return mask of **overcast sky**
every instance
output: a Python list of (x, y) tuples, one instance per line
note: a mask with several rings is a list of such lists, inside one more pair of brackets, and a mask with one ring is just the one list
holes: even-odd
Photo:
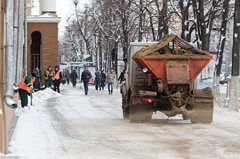
[[(59, 24), (59, 34), (62, 35), (64, 31), (64, 27), (65, 27), (67, 23), (66, 21), (74, 12), (74, 6), (72, 0), (57, 0), (57, 14), (60, 18), (61, 16), (61, 22)], [(82, 1), (86, 1), (84, 0), (79, 0)]]
[[(73, 0), (57, 0), (57, 15), (62, 18), (60, 23), (59, 26), (59, 34), (62, 35), (64, 31), (64, 27), (65, 27), (67, 23), (66, 21), (75, 11), (73, 3)], [(85, 4), (88, 4), (92, 1), (90, 0), (79, 0), (79, 5), (80, 7), (84, 7)]]

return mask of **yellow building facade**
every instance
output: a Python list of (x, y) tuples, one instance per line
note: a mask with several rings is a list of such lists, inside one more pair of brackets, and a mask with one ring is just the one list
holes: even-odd
[[(20, 107), (20, 105), (17, 106), (18, 102), (18, 92), (14, 90), (14, 85), (19, 84), (20, 80), (24, 74), (31, 73), (33, 68), (38, 67), (44, 71), (48, 65), (54, 66), (58, 64), (58, 23), (60, 22), (60, 18), (56, 16), (55, 4), (56, 0), (40, 0), (43, 4), (41, 10), (41, 14), (38, 16), (30, 16), (31, 12), (32, 0), (0, 0), (0, 5), (1, 9), (0, 14), (0, 43), (1, 47), (0, 54), (0, 153), (7, 154), (8, 152), (8, 145), (13, 133), (16, 124), (17, 118), (15, 114), (15, 110), (13, 107)], [(23, 18), (24, 22), (19, 23), (18, 27), (12, 23), (12, 27), (9, 27), (9, 15), (8, 17), (9, 11), (13, 14), (13, 17)], [(9, 30), (12, 30), (11, 38), (15, 40), (12, 45), (8, 45)], [(9, 80), (9, 69), (13, 71), (13, 75)], [(20, 38), (18, 39), (14, 39), (16, 36), (16, 29)], [(10, 61), (9, 54), (13, 52), (15, 52)], [(24, 34), (20, 34), (18, 30), (24, 30)], [(19, 13), (20, 8), (21, 8), (24, 14)], [(13, 70), (8, 64), (14, 65)], [(11, 107), (9, 100), (14, 103)], [(20, 43), (19, 39), (25, 39)], [(8, 51), (11, 46), (12, 51)], [(21, 61), (21, 65), (18, 65), (19, 61)], [(19, 42), (21, 47), (18, 48)], [(48, 2), (51, 4), (49, 8)], [(8, 9), (10, 5), (12, 8)], [(22, 7), (19, 7), (21, 3)]]

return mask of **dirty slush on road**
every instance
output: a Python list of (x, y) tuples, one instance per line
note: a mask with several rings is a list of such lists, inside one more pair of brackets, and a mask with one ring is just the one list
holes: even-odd
[[(121, 100), (121, 96), (117, 91), (110, 97), (107, 92), (98, 92), (91, 88), (88, 96), (84, 96), (82, 89), (74, 89), (67, 86), (63, 86), (64, 90), (61, 97), (48, 98), (42, 111), (47, 116), (51, 126), (49, 126), (47, 131), (55, 133), (47, 134), (49, 138), (55, 138), (50, 140), (48, 144), (56, 146), (44, 150), (46, 154), (56, 158), (107, 158), (111, 159), (126, 158), (186, 158), (238, 158), (238, 152), (240, 145), (236, 139), (240, 137), (238, 129), (235, 129), (235, 123), (233, 124), (229, 121), (222, 120), (218, 111), (215, 115), (214, 121), (211, 125), (205, 124), (192, 124), (189, 120), (184, 122), (180, 116), (167, 119), (167, 116), (161, 113), (153, 114), (153, 120), (149, 123), (130, 123), (129, 121), (122, 119)], [(50, 136), (48, 135), (54, 134), (57, 136)], [(40, 120), (45, 120), (41, 116)], [(239, 119), (240, 116), (234, 116)]]

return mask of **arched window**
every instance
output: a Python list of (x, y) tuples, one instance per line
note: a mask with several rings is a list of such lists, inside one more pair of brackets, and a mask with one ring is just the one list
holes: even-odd
[(37, 67), (41, 68), (41, 33), (38, 31), (34, 31), (33, 33), (32, 31), (31, 38), (32, 42), (31, 47), (31, 71), (35, 70), (33, 69)]

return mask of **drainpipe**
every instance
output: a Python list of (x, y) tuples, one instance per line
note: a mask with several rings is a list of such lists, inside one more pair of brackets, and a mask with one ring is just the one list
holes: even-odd
[(5, 98), (5, 102), (7, 106), (13, 108), (17, 108), (18, 105), (17, 104), (14, 100), (13, 102), (14, 86), (15, 76), (15, 72), (14, 68), (15, 64), (14, 58), (15, 60), (14, 53), (14, 47), (13, 28), (13, 0), (7, 0), (6, 3), (7, 8), (6, 15), (6, 53), (5, 51), (6, 57), (6, 87)]
[(18, 29), (19, 27), (18, 32), (19, 30), (18, 35), (18, 54), (17, 71), (17, 84), (19, 84), (23, 76), (23, 69), (24, 71), (23, 64), (23, 55), (24, 39), (24, 15), (25, 17), (24, 12), (24, 2), (25, 1), (21, 0), (18, 2), (19, 4), (18, 12), (19, 10), (18, 18), (19, 16), (18, 21), (19, 19), (18, 24)]
[(19, 16), (18, 18), (19, 12), (19, 7), (18, 7), (19, 5), (18, 4), (19, 2), (15, 0), (14, 3), (14, 14), (13, 18), (14, 16), (13, 32), (14, 44), (13, 42), (14, 46), (14, 61), (15, 61), (14, 65), (16, 66), (15, 69), (16, 67), (15, 72), (15, 82), (13, 82), (17, 84), (18, 78), (17, 80), (18, 73), (17, 69), (19, 57), (18, 53), (18, 49), (19, 41), (18, 42), (19, 34), (19, 24), (18, 26), (19, 20)]
[(28, 52), (27, 48), (28, 50), (27, 45), (27, 10), (29, 6), (28, 5), (27, 0), (24, 0), (24, 34), (23, 32), (24, 36), (24, 41), (23, 56), (23, 75), (26, 76), (27, 74), (27, 50)]

